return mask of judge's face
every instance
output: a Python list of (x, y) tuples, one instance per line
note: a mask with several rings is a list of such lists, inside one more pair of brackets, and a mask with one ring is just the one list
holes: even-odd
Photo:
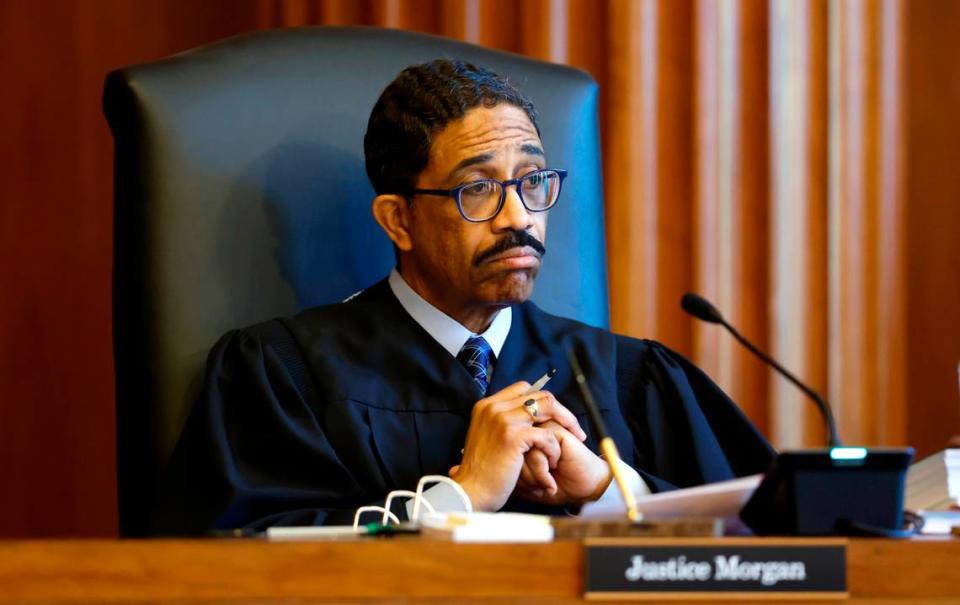
[[(408, 210), (410, 249), (403, 254), (401, 263), (405, 278), (412, 272), (422, 294), (426, 294), (442, 307), (460, 307), (474, 305), (503, 306), (528, 299), (540, 267), (548, 212), (529, 212), (518, 197), (516, 186), (507, 186), (503, 207), (493, 219), (483, 222), (470, 222), (463, 219), (453, 198), (417, 194)], [(492, 107), (476, 107), (434, 136), (428, 165), (420, 175), (416, 187), (420, 189), (449, 189), (481, 179), (510, 180), (546, 167), (542, 144), (536, 130), (523, 110), (508, 103)]]

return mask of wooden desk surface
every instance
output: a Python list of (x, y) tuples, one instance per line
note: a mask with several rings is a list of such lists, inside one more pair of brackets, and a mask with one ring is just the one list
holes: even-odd
[[(259, 540), (68, 540), (0, 541), (0, 603), (201, 603), (366, 602), (393, 603), (418, 601), (462, 603), (486, 602), (535, 604), (581, 602), (584, 549), (580, 542), (570, 541), (530, 545), (471, 545), (403, 538), (344, 542), (267, 542)], [(854, 539), (848, 541), (848, 580), (851, 602), (883, 604), (904, 603), (960, 603), (960, 540), (923, 538), (906, 541)], [(738, 538), (696, 541), (735, 544)], [(788, 539), (769, 539), (770, 545), (791, 543)]]

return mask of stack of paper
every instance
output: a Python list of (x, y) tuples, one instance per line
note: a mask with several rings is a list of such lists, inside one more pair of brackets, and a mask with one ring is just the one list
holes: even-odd
[(960, 449), (949, 449), (945, 451), (944, 461), (946, 466), (947, 472), (948, 493), (955, 505), (960, 504)]
[(946, 510), (956, 505), (960, 499), (960, 449), (947, 449), (926, 458), (911, 466), (907, 476), (905, 500), (905, 508), (914, 511), (931, 511)]

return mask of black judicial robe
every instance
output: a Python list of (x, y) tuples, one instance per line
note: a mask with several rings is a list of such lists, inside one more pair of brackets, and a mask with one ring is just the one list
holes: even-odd
[[(381, 502), (390, 489), (413, 489), (423, 474), (444, 474), (460, 460), (473, 404), (479, 397), (467, 370), (410, 317), (383, 280), (346, 302), (310, 309), (292, 318), (276, 320), (226, 334), (210, 353), (204, 390), (195, 405), (166, 473), (158, 514), (160, 533), (193, 533), (222, 527), (350, 523), (356, 507)], [(565, 356), (566, 348), (574, 346), (607, 425), (624, 460), (635, 468), (655, 491), (691, 486), (764, 471), (773, 456), (769, 445), (728, 397), (696, 366), (659, 343), (625, 337), (545, 313), (530, 301), (513, 307), (512, 326), (494, 368), (490, 394), (520, 380), (534, 381), (551, 368), (559, 369), (547, 388), (576, 415), (594, 452), (598, 442)], [(542, 506), (512, 498), (504, 509), (551, 512)]]

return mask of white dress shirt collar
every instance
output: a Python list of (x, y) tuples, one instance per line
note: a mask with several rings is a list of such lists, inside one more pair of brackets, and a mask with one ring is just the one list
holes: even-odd
[[(410, 287), (396, 269), (393, 269), (388, 279), (389, 286), (402, 306), (412, 318), (446, 350), (455, 357), (470, 337), (475, 336), (472, 332), (425, 300)], [(507, 307), (496, 314), (488, 329), (480, 334), (489, 344), (496, 357), (498, 357), (509, 332), (512, 321), (512, 309)]]

